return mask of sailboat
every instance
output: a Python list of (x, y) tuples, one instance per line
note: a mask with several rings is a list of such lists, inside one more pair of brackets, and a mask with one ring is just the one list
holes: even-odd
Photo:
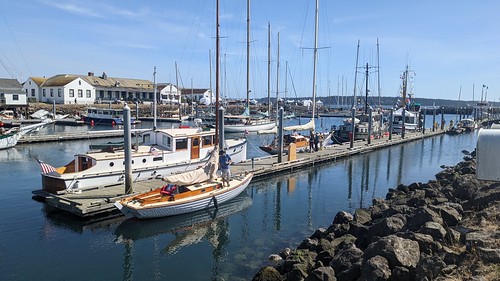
[[(203, 166), (192, 171), (165, 177), (163, 179), (167, 184), (152, 191), (128, 197), (114, 203), (114, 205), (124, 214), (128, 217), (147, 218), (152, 218), (170, 216), (198, 211), (212, 207), (218, 208), (218, 204), (228, 201), (236, 197), (243, 192), (250, 182), (253, 176), (252, 172), (242, 175), (234, 176), (229, 179), (228, 186), (224, 186), (222, 178), (217, 175), (217, 170), (219, 158), (218, 147), (218, 140), (216, 137), (216, 143), (215, 147), (210, 154), (209, 158)], [(216, 26), (217, 30), (217, 59), (218, 57), (219, 47), (218, 0), (217, 1), (217, 22)], [(217, 102), (219, 93), (218, 68), (216, 69), (216, 90)], [(216, 124), (217, 129), (221, 131), (221, 128)]]
[(11, 129), (7, 130), (0, 126), (0, 149), (8, 149), (6, 148), (14, 147), (22, 136), (31, 132), (36, 131), (40, 129), (44, 126), (48, 124), (54, 122), (50, 119), (46, 119), (39, 123), (25, 126), (9, 128)]
[(242, 115), (229, 115), (225, 116), (224, 131), (229, 133), (256, 132), (260, 130), (268, 130), (274, 128), (276, 125), (274, 121), (272, 121), (267, 117), (261, 116), (257, 117), (251, 115), (250, 108), (250, 98), (249, 96), (251, 91), (249, 83), (250, 83), (250, 14), (250, 0), (247, 0), (247, 47), (246, 62), (247, 66), (246, 89), (246, 105), (245, 110)]

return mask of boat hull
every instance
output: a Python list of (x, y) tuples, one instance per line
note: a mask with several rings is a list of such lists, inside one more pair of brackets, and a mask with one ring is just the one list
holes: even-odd
[(277, 125), (273, 122), (267, 122), (265, 123), (250, 124), (232, 125), (225, 125), (224, 128), (224, 132), (229, 133), (239, 133), (252, 132), (256, 132), (262, 130), (269, 130), (275, 127)]
[(171, 216), (193, 212), (209, 208), (215, 207), (236, 197), (244, 191), (250, 182), (254, 174), (247, 174), (240, 181), (233, 180), (230, 186), (200, 195), (194, 198), (190, 198), (185, 200), (176, 200), (163, 202), (163, 203), (150, 206), (136, 206), (139, 204), (130, 204), (127, 202), (119, 201), (115, 202), (115, 206), (127, 217), (136, 217), (142, 219), (164, 217)]

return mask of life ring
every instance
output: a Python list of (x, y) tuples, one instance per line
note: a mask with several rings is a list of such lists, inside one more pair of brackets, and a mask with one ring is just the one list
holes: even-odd
[(171, 184), (167, 184), (161, 188), (160, 193), (166, 195), (173, 195), (176, 189), (177, 189), (177, 185)]

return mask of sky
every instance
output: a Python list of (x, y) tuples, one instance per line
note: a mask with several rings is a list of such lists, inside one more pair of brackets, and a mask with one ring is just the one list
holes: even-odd
[[(316, 90), (318, 98), (337, 95), (353, 96), (356, 81), (356, 96), (364, 95), (366, 91), (366, 68), (368, 64), (368, 87), (370, 99), (379, 95), (395, 97), (400, 95), (402, 73), (408, 66), (411, 76), (411, 90), (415, 97), (478, 101), (482, 98), (491, 101), (500, 101), (500, 0), (464, 0), (376, 1), (368, 0), (348, 1), (320, 0), (319, 5)], [(22, 83), (29, 77), (49, 77), (59, 74), (86, 74), (90, 71), (99, 76), (104, 72), (110, 77), (145, 79), (153, 81), (153, 68), (157, 69), (156, 82), (171, 83), (187, 88), (215, 88), (216, 0), (157, 1), (147, 0), (24, 0), (20, 1), (0, 0), (0, 78), (16, 78)], [(250, 98), (268, 98), (268, 61), (271, 65), (270, 78), (270, 95), (293, 99), (297, 97), (312, 97), (315, 20), (315, 0), (294, 0), (282, 1), (250, 0)], [(246, 99), (247, 0), (220, 0), (220, 91), (222, 96)], [(271, 31), (271, 40), (268, 41), (268, 25)]]

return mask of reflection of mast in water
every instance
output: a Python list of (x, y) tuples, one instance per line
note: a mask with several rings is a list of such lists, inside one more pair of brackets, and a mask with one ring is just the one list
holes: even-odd
[(360, 186), (361, 187), (360, 192), (360, 203), (359, 207), (363, 209), (363, 204), (364, 194), (369, 188), (369, 175), (370, 171), (369, 167), (370, 159), (369, 155), (365, 154), (363, 158), (362, 173), (361, 183)]
[(211, 225), (215, 224), (210, 230), (209, 228), (208, 239), (214, 247), (213, 254), (213, 258), (212, 279), (216, 280), (219, 275), (219, 262), (225, 262), (225, 254), (224, 256), (226, 246), (229, 244), (229, 223), (227, 218), (225, 219), (216, 221)]
[[(423, 138), (421, 141), (420, 139), (421, 145), (421, 149), (420, 153), (421, 157), (421, 159), (424, 154), (425, 142), (425, 141)], [(422, 170), (423, 162), (424, 161), (417, 161), (419, 162), (419, 166), (420, 170)]]
[(350, 159), (348, 161), (348, 193), (349, 209), (352, 209), (352, 196), (353, 178), (353, 161), (354, 160)]
[(402, 182), (403, 167), (404, 161), (403, 162), (404, 154), (404, 150), (405, 146), (404, 145), (400, 145), (399, 165), (398, 168), (397, 179), (396, 186), (400, 185)]
[(392, 149), (390, 148), (389, 147), (388, 151), (387, 168), (386, 181), (389, 181), (391, 172), (391, 166), (392, 158), (391, 160)]
[[(434, 154), (436, 153), (430, 153), (429, 160), (429, 164), (432, 164), (434, 159), (433, 158), (438, 155), (436, 154), (438, 153)], [(437, 138), (433, 137), (429, 139), (431, 139), (431, 148), (434, 148), (435, 144), (435, 139)]]
[(281, 181), (278, 181), (277, 184), (276, 196), (275, 205), (275, 214), (274, 218), (275, 228), (276, 231), (280, 231), (281, 225)]
[(378, 177), (380, 162), (380, 154), (378, 151), (375, 155), (375, 167), (374, 178), (373, 185), (372, 200), (375, 198), (376, 188), (376, 187), (378, 183)]

